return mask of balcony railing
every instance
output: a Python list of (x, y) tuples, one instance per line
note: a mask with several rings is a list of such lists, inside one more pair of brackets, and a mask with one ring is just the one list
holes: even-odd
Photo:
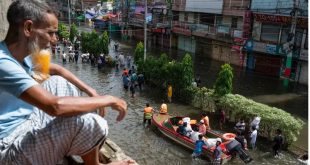
[(220, 38), (226, 38), (230, 39), (235, 38), (242, 38), (242, 30), (233, 28), (231, 28), (227, 26), (218, 25), (218, 26), (202, 24), (196, 24), (178, 21), (174, 21), (173, 24), (173, 31), (174, 33), (178, 33), (186, 35), (191, 35), (195, 36), (219, 39)]

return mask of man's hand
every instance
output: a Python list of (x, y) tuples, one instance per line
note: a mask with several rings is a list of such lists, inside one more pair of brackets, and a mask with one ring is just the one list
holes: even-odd
[(111, 105), (111, 108), (118, 111), (119, 113), (119, 115), (118, 115), (116, 120), (119, 121), (123, 120), (127, 113), (127, 104), (124, 100), (114, 97), (115, 99), (115, 103)]

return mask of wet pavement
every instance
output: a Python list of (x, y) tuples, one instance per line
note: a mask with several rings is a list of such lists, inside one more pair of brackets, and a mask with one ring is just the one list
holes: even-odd
[[(160, 106), (160, 101), (164, 96), (159, 95), (154, 89), (145, 88), (142, 92), (137, 92), (135, 98), (131, 98), (129, 92), (124, 91), (122, 85), (121, 72), (117, 71), (113, 68), (104, 68), (100, 70), (96, 67), (89, 66), (90, 64), (79, 61), (78, 64), (72, 63), (65, 64), (64, 67), (68, 69), (94, 88), (101, 94), (110, 94), (121, 98), (127, 101), (128, 105), (128, 114), (124, 121), (118, 123), (115, 121), (117, 113), (111, 110), (109, 112), (106, 118), (109, 124), (109, 138), (122, 148), (126, 154), (134, 159), (141, 165), (156, 165), (160, 164), (167, 165), (189, 165), (208, 164), (208, 160), (193, 160), (191, 157), (192, 150), (189, 150), (168, 139), (158, 131), (150, 127), (145, 127), (142, 125), (143, 109), (146, 103), (148, 103), (156, 109)], [(254, 160), (251, 164), (298, 164), (296, 158), (288, 153), (284, 152), (281, 159), (272, 158), (271, 149), (267, 151), (262, 151), (258, 150), (254, 151), (249, 151)], [(171, 103), (173, 104), (168, 104), (169, 112), (173, 114), (188, 116), (192, 118), (199, 117), (200, 111), (189, 106)], [(60, 56), (58, 54), (52, 58), (54, 62), (63, 65)], [(125, 52), (131, 49), (130, 45), (125, 45), (121, 44), (120, 47), (121, 51)], [(229, 162), (229, 164), (244, 164), (238, 158)], [(207, 82), (203, 78), (203, 83), (208, 86)], [(113, 50), (109, 53), (113, 56), (115, 53)], [(211, 124), (216, 122), (211, 120)], [(258, 143), (260, 143), (260, 138), (258, 138)]]

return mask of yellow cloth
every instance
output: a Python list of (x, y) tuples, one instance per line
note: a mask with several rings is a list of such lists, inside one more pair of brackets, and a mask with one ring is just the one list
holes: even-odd
[(172, 85), (168, 86), (168, 92), (167, 93), (168, 97), (172, 97), (172, 86), (170, 86)]

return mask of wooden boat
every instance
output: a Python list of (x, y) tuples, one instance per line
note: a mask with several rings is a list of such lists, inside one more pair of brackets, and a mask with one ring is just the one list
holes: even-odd
[[(152, 119), (152, 124), (156, 127), (157, 127), (159, 131), (169, 138), (178, 143), (190, 149), (194, 150), (195, 146), (195, 142), (191, 139), (178, 133), (177, 130), (178, 126), (177, 126), (179, 121), (184, 117), (173, 117), (167, 114), (153, 114)], [(205, 138), (221, 138), (222, 140), (223, 147), (225, 147), (225, 143), (226, 144), (230, 142), (230, 140), (223, 138), (223, 134), (220, 133), (212, 130), (208, 130), (206, 134)], [(215, 147), (208, 148), (205, 146), (203, 146), (203, 155), (211, 160), (213, 160), (213, 152), (215, 148)], [(221, 156), (221, 164), (223, 164), (227, 162), (227, 161), (231, 159), (231, 155), (226, 152), (225, 153), (223, 152)]]

